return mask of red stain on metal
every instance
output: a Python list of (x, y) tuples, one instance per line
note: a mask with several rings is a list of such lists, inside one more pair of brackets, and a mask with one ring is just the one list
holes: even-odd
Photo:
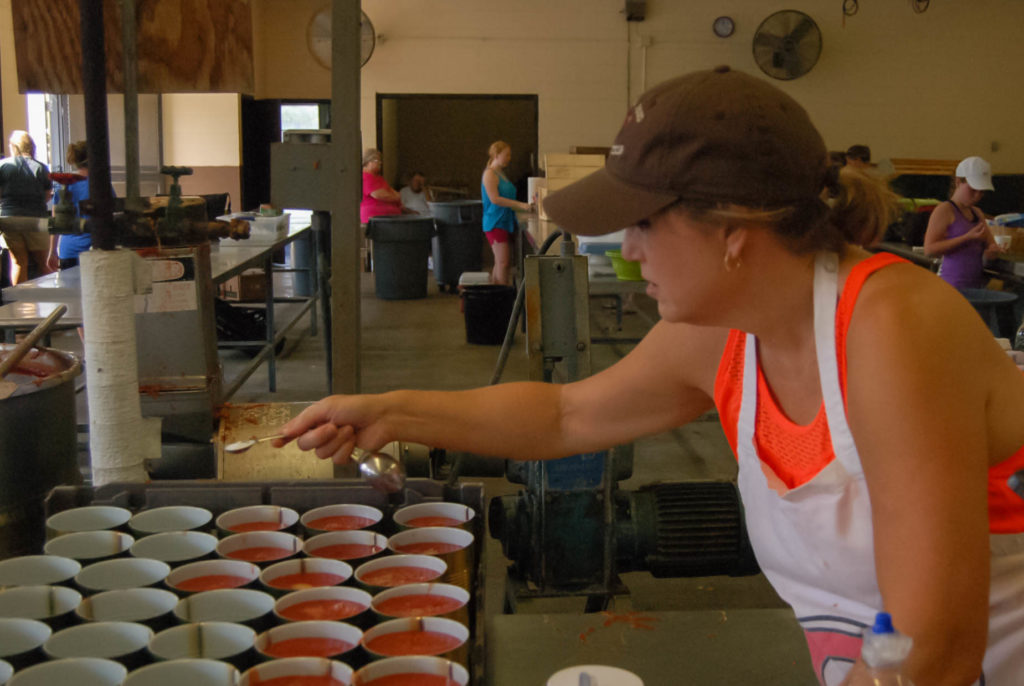
[(605, 611), (601, 613), (605, 618), (603, 625), (605, 627), (620, 623), (625, 624), (630, 628), (637, 629), (650, 630), (654, 630), (653, 622), (657, 621), (657, 618), (652, 616), (633, 611), (625, 613), (617, 613)]
[(659, 618), (634, 611), (618, 613), (606, 611), (600, 613), (604, 618), (600, 625), (591, 627), (580, 633), (578, 636), (580, 643), (586, 643), (589, 637), (596, 632), (598, 628), (607, 628), (616, 624), (624, 624), (629, 628), (650, 631), (656, 629), (653, 625)]
[(154, 399), (159, 398), (162, 388), (162, 387), (155, 385), (150, 385), (140, 384), (139, 387), (139, 393), (145, 394)]

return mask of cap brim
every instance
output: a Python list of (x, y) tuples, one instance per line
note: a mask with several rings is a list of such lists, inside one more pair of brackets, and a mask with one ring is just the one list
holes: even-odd
[(605, 167), (547, 196), (542, 202), (545, 213), (560, 227), (571, 233), (582, 235), (602, 235), (635, 225), (679, 199), (675, 194), (649, 191), (623, 182), (614, 177)]
[(982, 179), (967, 177), (967, 183), (972, 189), (980, 191), (994, 191), (994, 187), (992, 183), (991, 179)]

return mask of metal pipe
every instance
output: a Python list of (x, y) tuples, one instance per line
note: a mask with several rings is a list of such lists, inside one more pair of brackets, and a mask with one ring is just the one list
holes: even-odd
[(105, 50), (102, 0), (79, 0), (82, 53), (82, 77), (86, 123), (87, 151), (89, 163), (89, 190), (93, 211), (91, 215), (93, 248), (112, 251), (115, 247), (113, 227), (113, 200), (111, 190), (107, 106)]
[(122, 0), (121, 7), (124, 95), (126, 192), (126, 208), (137, 211), (141, 211), (139, 172), (140, 157), (139, 148), (139, 122), (137, 68), (136, 0)]

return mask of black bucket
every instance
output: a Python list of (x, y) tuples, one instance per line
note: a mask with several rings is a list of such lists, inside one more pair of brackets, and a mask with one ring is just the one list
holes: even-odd
[(428, 258), (431, 248), (431, 239), (434, 233), (434, 219), (427, 217), (401, 215), (395, 216), (371, 217), (368, 223), (367, 235), (373, 242), (373, 254), (376, 295), (382, 299), (413, 299), (427, 297)]
[(492, 284), (466, 285), (462, 291), (462, 298), (466, 329), (467, 343), (489, 345), (499, 345), (503, 342), (512, 314), (516, 297), (516, 289), (511, 286)]

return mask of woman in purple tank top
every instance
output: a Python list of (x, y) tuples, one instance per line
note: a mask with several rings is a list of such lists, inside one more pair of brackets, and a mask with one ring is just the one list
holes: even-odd
[(956, 288), (984, 288), (988, 280), (983, 273), (983, 260), (997, 254), (1000, 250), (987, 226), (983, 215), (975, 206), (986, 190), (993, 190), (990, 165), (980, 157), (968, 157), (958, 164), (955, 175), (953, 192), (949, 201), (940, 205), (932, 212), (924, 239), (924, 250), (926, 255), (944, 257), (938, 275)]

